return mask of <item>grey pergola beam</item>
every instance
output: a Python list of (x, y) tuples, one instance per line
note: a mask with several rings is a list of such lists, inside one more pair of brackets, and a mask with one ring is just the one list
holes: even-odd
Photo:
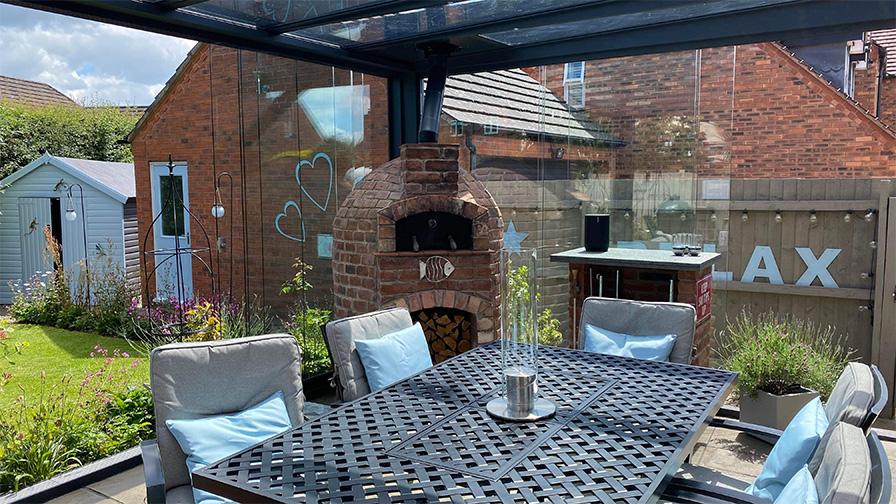
[(466, 23), (455, 26), (431, 29), (420, 34), (389, 38), (384, 40), (366, 43), (357, 47), (361, 50), (377, 50), (409, 44), (415, 44), (445, 39), (453, 37), (475, 36), (485, 32), (496, 32), (552, 24), (559, 24), (567, 22), (641, 12), (655, 8), (668, 8), (688, 4), (707, 3), (703, 0), (594, 0), (587, 3), (545, 9), (517, 15), (510, 18), (503, 18)]
[(187, 7), (193, 5), (205, 2), (208, 0), (142, 0), (163, 8), (171, 9), (175, 9), (183, 7)]

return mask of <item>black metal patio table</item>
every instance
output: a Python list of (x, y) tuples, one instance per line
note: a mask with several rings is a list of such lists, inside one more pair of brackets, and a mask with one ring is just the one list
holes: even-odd
[(728, 371), (676, 364), (660, 363), (551, 347), (540, 348), (539, 394), (556, 402), (558, 412), (554, 418), (534, 423), (514, 423), (495, 420), (486, 413), (485, 403), (499, 393), (500, 347), (492, 343), (459, 355), (410, 378), (335, 409), (328, 414), (193, 473), (193, 486), (241, 502), (559, 502), (640, 503), (655, 502), (731, 390), (737, 375)]

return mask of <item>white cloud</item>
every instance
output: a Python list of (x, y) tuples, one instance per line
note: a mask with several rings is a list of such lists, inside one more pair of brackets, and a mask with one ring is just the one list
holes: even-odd
[(15, 77), (48, 83), (77, 101), (93, 101), (125, 105), (149, 105), (193, 45), (192, 41), (8, 5), (0, 4), (0, 75)]

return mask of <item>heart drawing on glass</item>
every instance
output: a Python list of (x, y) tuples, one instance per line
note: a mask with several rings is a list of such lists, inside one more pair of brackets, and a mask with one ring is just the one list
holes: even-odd
[[(295, 177), (298, 185), (301, 191), (316, 207), (325, 212), (329, 203), (333, 187), (335, 175), (332, 160), (326, 153), (319, 152), (314, 155), (310, 161), (304, 159), (299, 161), (295, 168)], [(322, 204), (308, 192), (302, 181), (302, 170), (315, 168), (317, 161), (322, 159), (326, 162), (328, 171), (328, 185), (325, 197)]]
[[(287, 239), (299, 242), (305, 242), (306, 236), (304, 222), (301, 210), (298, 204), (291, 200), (284, 204), (282, 212), (278, 213), (275, 220), (275, 228), (277, 232)], [(301, 235), (300, 237), (294, 236), (284, 231), (281, 227), (281, 221), (287, 217), (290, 208), (294, 209), (300, 225)]]

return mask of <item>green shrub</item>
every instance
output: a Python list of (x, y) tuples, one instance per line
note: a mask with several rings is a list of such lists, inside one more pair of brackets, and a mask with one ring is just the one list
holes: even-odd
[(128, 145), (121, 142), (133, 128), (139, 117), (132, 113), (123, 113), (116, 107), (80, 107), (68, 105), (36, 106), (0, 100), (0, 180), (39, 157), (44, 152), (49, 152), (53, 155), (106, 161), (118, 161), (127, 162), (133, 159)]
[(308, 306), (305, 294), (313, 289), (312, 284), (306, 279), (313, 266), (304, 263), (300, 258), (296, 258), (293, 265), (296, 272), (293, 277), (282, 285), (280, 295), (297, 296), (288, 320), (284, 324), (287, 330), (295, 337), (302, 351), (302, 376), (313, 376), (332, 369), (332, 364), (325, 344), (322, 328), (330, 319), (332, 311)]
[(302, 376), (313, 376), (332, 369), (332, 364), (325, 344), (322, 328), (330, 319), (332, 311), (324, 309), (297, 306), (297, 311), (286, 325), (288, 331), (295, 337), (302, 351)]
[[(97, 247), (97, 251), (88, 274), (82, 262), (77, 292), (72, 293), (70, 280), (59, 266), (59, 245), (48, 233), (46, 254), (54, 261), (54, 270), (36, 275), (24, 284), (12, 284), (13, 300), (9, 312), (18, 322), (58, 327), (77, 331), (98, 333), (107, 336), (121, 336), (127, 332), (129, 325), (129, 308), (138, 294), (134, 288), (128, 284), (124, 270), (115, 258), (111, 241), (104, 247)], [(89, 297), (86, 288), (89, 278), (91, 289)]]
[(756, 316), (743, 311), (735, 320), (729, 321), (717, 347), (722, 366), (739, 373), (739, 393), (753, 396), (759, 390), (779, 395), (793, 392), (802, 387), (818, 391), (823, 399), (827, 399), (836, 380), (849, 360), (852, 353), (844, 348), (842, 338), (837, 336), (834, 328), (791, 317), (776, 317), (772, 312)]
[[(559, 346), (565, 346), (565, 340), (560, 329), (560, 321), (553, 317), (551, 308), (545, 308), (537, 314), (538, 332), (538, 341), (540, 345)], [(509, 293), (507, 303), (528, 303), (530, 299), (529, 268), (526, 264), (510, 270), (508, 284)], [(532, 326), (531, 321), (524, 330), (524, 334), (531, 334)], [(535, 292), (537, 302), (541, 302), (541, 292)]]

